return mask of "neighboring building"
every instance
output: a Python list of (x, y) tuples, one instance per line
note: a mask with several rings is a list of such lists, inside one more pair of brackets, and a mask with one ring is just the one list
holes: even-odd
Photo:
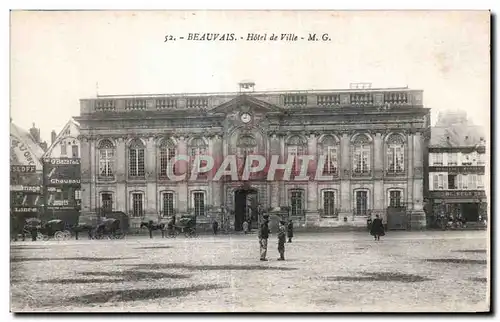
[[(424, 175), (424, 156), (430, 136), (430, 111), (423, 105), (423, 91), (404, 88), (373, 89), (369, 88), (354, 88), (343, 90), (248, 92), (213, 94), (180, 94), (132, 96), (100, 96), (95, 99), (81, 99), (81, 116), (77, 118), (81, 126), (82, 184), (82, 213), (94, 213), (103, 207), (129, 214), (131, 224), (136, 225), (142, 220), (161, 220), (176, 213), (191, 213), (197, 215), (199, 222), (209, 222), (212, 211), (224, 206), (231, 211), (231, 224), (234, 229), (241, 230), (241, 225), (249, 204), (258, 204), (266, 210), (289, 206), (292, 218), (300, 225), (317, 226), (365, 225), (368, 215), (381, 214), (385, 221), (387, 208), (393, 206), (404, 210), (404, 218), (411, 218), (412, 227), (423, 227), (426, 223), (423, 209)], [(201, 154), (210, 154), (220, 159), (232, 154), (241, 157), (249, 154), (280, 155), (283, 160), (289, 154), (325, 156), (326, 162), (322, 173), (333, 176), (332, 181), (267, 181), (265, 177), (255, 175), (246, 182), (229, 180), (213, 182), (209, 173), (195, 181), (172, 182), (166, 175), (167, 164), (174, 155), (188, 155), (192, 157)], [(186, 164), (178, 163), (175, 172), (186, 172)], [(253, 84), (242, 84), (241, 88), (253, 88)]]
[(47, 201), (45, 211), (45, 219), (63, 219), (66, 223), (71, 224), (77, 223), (80, 211), (80, 182), (81, 178), (80, 165), (80, 145), (78, 138), (80, 131), (80, 125), (71, 118), (57, 136), (54, 130), (51, 134), (51, 144), (47, 151), (43, 156), (44, 166), (44, 194)]
[(22, 129), (16, 125), (11, 120), (10, 126), (10, 205), (12, 214), (21, 221), (27, 218), (36, 217), (42, 212), (43, 199), (42, 196), (42, 166), (41, 159), (43, 155), (46, 144), (40, 140), (40, 130), (33, 125), (29, 132)]
[(429, 191), (427, 195), (432, 218), (430, 224), (441, 215), (465, 218), (469, 222), (477, 222), (480, 216), (485, 219), (487, 212), (487, 202), (485, 188), (487, 180), (485, 176), (486, 156), (486, 144), (482, 128), (468, 123), (466, 113), (461, 112), (441, 113), (437, 125), (431, 129), (432, 134), (429, 149)]

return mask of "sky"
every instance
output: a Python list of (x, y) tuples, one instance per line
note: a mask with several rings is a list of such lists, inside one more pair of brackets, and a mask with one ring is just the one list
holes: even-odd
[[(49, 141), (52, 129), (59, 133), (70, 117), (79, 115), (79, 99), (94, 97), (98, 94), (128, 94), (237, 91), (240, 80), (251, 79), (256, 83), (255, 90), (342, 89), (354, 82), (370, 82), (376, 88), (406, 86), (424, 91), (424, 105), (432, 110), (432, 122), (436, 121), (438, 112), (448, 110), (465, 110), (474, 124), (485, 126), (485, 132), (489, 135), (490, 111), (490, 17), (488, 11), (411, 11), (365, 12), (355, 11), (331, 12), (255, 11), (251, 12), (181, 11), (126, 11), (52, 12), (33, 11), (11, 13), (11, 116), (15, 124), (27, 129), (34, 123), (41, 129), (42, 139)], [(238, 37), (253, 33), (281, 34), (290, 33), (307, 37), (308, 33), (329, 34), (330, 42), (247, 42), (240, 40), (232, 42), (184, 41), (164, 42), (166, 34), (177, 37), (206, 32), (217, 33), (235, 33)]]

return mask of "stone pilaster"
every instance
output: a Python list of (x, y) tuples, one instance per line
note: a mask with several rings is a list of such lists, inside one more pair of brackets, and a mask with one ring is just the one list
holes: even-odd
[(414, 146), (414, 136), (410, 133), (407, 137), (407, 148), (405, 151), (405, 156), (407, 160), (405, 164), (407, 168), (406, 167), (407, 179), (407, 188), (406, 195), (407, 209), (413, 209), (413, 195), (414, 163), (414, 153), (415, 155)]
[(340, 175), (341, 179), (340, 188), (340, 212), (339, 217), (349, 216), (352, 215), (351, 191), (350, 178), (351, 169), (350, 154), (350, 139), (347, 133), (343, 133), (340, 139), (340, 152), (341, 156), (340, 161)]
[(89, 208), (90, 206), (90, 211), (96, 211), (98, 207), (97, 201), (96, 180), (96, 179), (98, 171), (98, 166), (96, 163), (97, 159), (96, 150), (96, 143), (95, 139), (91, 139), (89, 143), (90, 143), (90, 166), (91, 170), (90, 187), (89, 191), (90, 201)]
[(347, 170), (349, 174), (351, 169), (350, 154), (350, 139), (347, 133), (343, 133), (340, 139), (340, 150), (341, 148), (340, 155), (341, 155), (340, 162), (340, 175), (342, 179), (349, 179), (349, 175), (344, 175), (346, 174), (345, 170)]
[(128, 157), (126, 145), (126, 140), (123, 138), (119, 138), (116, 142), (116, 147), (115, 164), (114, 162), (115, 167), (114, 172), (115, 170), (115, 175), (117, 182), (124, 182), (126, 181), (127, 169)]
[(414, 169), (413, 178), (413, 204), (414, 206), (411, 215), (411, 229), (421, 229), (426, 227), (426, 217), (424, 212), (423, 193), (424, 189), (423, 170), (423, 157), (424, 153), (423, 148), (423, 139), (422, 133), (418, 132), (413, 136), (413, 146), (414, 156), (413, 165)]
[[(224, 158), (223, 151), (222, 137), (218, 136), (214, 136), (211, 140), (211, 155), (214, 159), (214, 168), (212, 172), (213, 176), (219, 168)], [(215, 181), (211, 180), (209, 184), (212, 188), (213, 193), (212, 196), (212, 206), (219, 208), (222, 204), (222, 190), (223, 188), (221, 180)]]
[(308, 138), (308, 149), (307, 154), (314, 157), (314, 159), (308, 162), (307, 174), (312, 181), (316, 181), (314, 179), (316, 174), (318, 155), (318, 136), (313, 133), (311, 133)]
[(113, 205), (114, 210), (128, 212), (129, 207), (128, 205), (129, 197), (127, 193), (127, 182), (126, 178), (128, 171), (127, 167), (128, 161), (128, 157), (126, 143), (126, 138), (121, 137), (116, 140), (116, 153), (114, 167), (115, 175), (117, 186), (116, 195), (114, 196)]
[(384, 152), (384, 139), (380, 132), (375, 134), (373, 146), (374, 148), (373, 169), (374, 173), (374, 199), (372, 205), (372, 213), (382, 215), (384, 214), (384, 202), (385, 198), (383, 178), (384, 176), (384, 170), (385, 158), (386, 154)]
[(81, 168), (81, 205), (82, 213), (87, 213), (91, 211), (90, 199), (91, 189), (91, 177), (93, 173), (91, 166), (90, 148), (90, 144), (87, 138), (81, 138), (80, 141)]
[[(280, 197), (279, 202), (279, 206), (284, 206), (288, 204), (286, 193), (285, 185), (285, 181), (280, 179), (279, 184), (279, 193)], [(287, 159), (286, 150), (285, 140), (285, 136), (281, 136), (279, 137), (280, 147), (280, 163), (285, 163)]]
[[(187, 212), (189, 201), (189, 197), (187, 180), (188, 178), (186, 174), (186, 180), (178, 182), (178, 211), (183, 212)], [(179, 155), (188, 156), (187, 145), (187, 137), (180, 137), (178, 141), (178, 147)], [(179, 170), (180, 174), (187, 173), (188, 166), (187, 162), (180, 161), (176, 164), (179, 166)]]

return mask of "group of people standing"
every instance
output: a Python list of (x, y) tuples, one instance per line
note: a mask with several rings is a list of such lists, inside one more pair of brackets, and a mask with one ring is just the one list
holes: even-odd
[[(285, 260), (285, 244), (288, 236), (288, 242), (291, 243), (293, 236), (293, 223), (290, 219), (287, 224), (285, 221), (281, 220), (279, 223), (277, 235), (278, 239), (278, 251), (280, 256), (277, 260)], [(261, 225), (258, 234), (259, 243), (260, 247), (260, 261), (267, 261), (267, 251), (269, 235), (270, 231), (269, 226), (269, 221), (266, 217)]]

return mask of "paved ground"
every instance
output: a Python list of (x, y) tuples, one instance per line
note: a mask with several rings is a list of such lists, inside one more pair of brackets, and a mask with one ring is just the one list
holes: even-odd
[(277, 262), (276, 236), (270, 237), (269, 262), (259, 262), (257, 236), (202, 236), (196, 239), (171, 239), (132, 237), (124, 240), (23, 242), (11, 243), (11, 306), (13, 311), (212, 311), (320, 311), (484, 311), (488, 309), (487, 252), (487, 233), (483, 231), (448, 231), (444, 232), (404, 232), (390, 233), (380, 242), (374, 242), (367, 233), (299, 234), (292, 244), (287, 244), (287, 262)]

